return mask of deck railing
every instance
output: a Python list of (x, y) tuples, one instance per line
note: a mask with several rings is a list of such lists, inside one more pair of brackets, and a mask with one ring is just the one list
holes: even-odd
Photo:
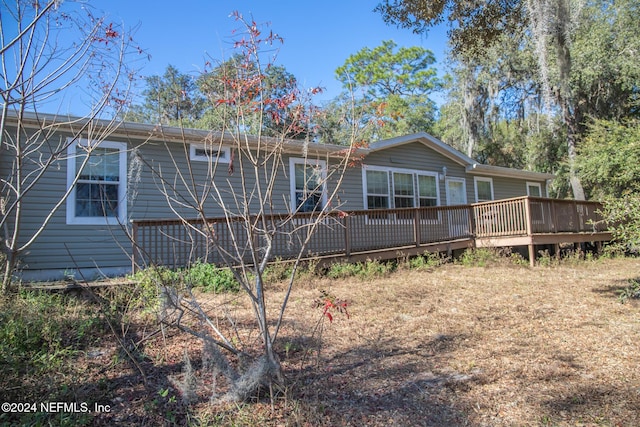
[[(419, 247), (435, 243), (477, 238), (528, 235), (543, 233), (579, 233), (601, 231), (605, 228), (598, 211), (600, 203), (528, 197), (520, 197), (469, 205), (335, 212), (324, 214), (308, 241), (303, 252), (303, 257), (340, 255), (349, 256), (353, 254), (397, 248)], [(287, 215), (274, 215), (263, 218), (266, 230), (250, 236), (243, 220), (236, 218), (214, 218), (203, 220), (133, 220), (133, 257), (134, 269), (151, 264), (168, 266), (174, 268), (188, 265), (196, 260), (222, 264), (231, 259), (251, 262), (250, 242), (259, 246), (266, 233), (273, 236), (273, 257), (292, 258), (298, 255), (316, 217), (311, 214), (297, 214), (293, 218)]]
[(604, 231), (606, 227), (599, 212), (602, 206), (599, 202), (581, 201), (528, 197), (515, 198), (474, 204), (473, 208), (476, 228), (475, 233), (476, 237), (496, 237), (553, 233), (579, 233)]

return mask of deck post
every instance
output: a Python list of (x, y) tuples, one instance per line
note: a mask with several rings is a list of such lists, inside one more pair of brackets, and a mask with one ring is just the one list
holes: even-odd
[(531, 242), (528, 246), (528, 250), (530, 265), (531, 267), (535, 267), (535, 245), (532, 243)]
[(533, 242), (532, 227), (531, 204), (531, 200), (530, 196), (525, 196), (525, 209), (526, 229), (527, 235), (529, 239), (530, 243), (528, 245), (528, 251), (530, 264), (531, 268), (535, 266), (535, 246)]
[(415, 246), (420, 248), (421, 244), (420, 221), (420, 215), (419, 208), (415, 208), (414, 211), (414, 234)]
[(138, 223), (131, 219), (132, 225), (132, 255), (131, 259), (132, 263), (131, 270), (132, 274), (137, 272), (138, 244)]
[(347, 257), (351, 255), (351, 239), (349, 215), (344, 215), (342, 219), (344, 230), (345, 254)]

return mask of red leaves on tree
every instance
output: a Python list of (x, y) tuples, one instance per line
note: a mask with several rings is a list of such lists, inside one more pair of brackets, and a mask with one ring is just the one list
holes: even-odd
[(350, 316), (347, 309), (349, 304), (347, 301), (339, 299), (322, 289), (321, 295), (316, 301), (316, 307), (323, 307), (323, 316), (326, 316), (329, 320), (331, 324), (333, 320), (333, 316), (332, 312), (342, 314), (344, 314), (349, 320)]
[(110, 23), (108, 27), (106, 28), (105, 33), (105, 37), (108, 38), (116, 38), (118, 37), (118, 33), (113, 29), (113, 23)]
[(95, 37), (94, 40), (95, 41), (99, 43), (105, 43), (105, 45), (108, 45), (111, 40), (119, 37), (119, 33), (113, 28), (113, 23), (110, 23), (105, 29), (105, 33), (103, 37)]

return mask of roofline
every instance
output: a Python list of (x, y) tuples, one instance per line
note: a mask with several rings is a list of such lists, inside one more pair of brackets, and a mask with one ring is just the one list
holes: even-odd
[(497, 166), (475, 163), (466, 167), (466, 172), (473, 175), (487, 175), (497, 177), (528, 179), (535, 181), (544, 181), (554, 179), (556, 175), (552, 174), (522, 170)]
[[(90, 123), (109, 132), (109, 136), (115, 136), (145, 141), (151, 139), (179, 143), (197, 143), (209, 140), (218, 140), (222, 139), (222, 143), (231, 143), (240, 138), (250, 146), (256, 146), (260, 143), (264, 144), (284, 142), (283, 151), (287, 153), (301, 154), (305, 151), (316, 155), (323, 154), (334, 154), (343, 153), (350, 147), (330, 144), (321, 144), (291, 139), (282, 139), (264, 136), (257, 136), (246, 134), (235, 134), (227, 132), (154, 124), (132, 122), (116, 119), (104, 119), (45, 113), (24, 112), (22, 117), (23, 125), (28, 128), (39, 128), (44, 125), (55, 125), (63, 129), (72, 130)], [(15, 112), (9, 111), (6, 118), (10, 121), (16, 123), (18, 119)], [(368, 150), (358, 149), (357, 153), (362, 154)]]
[[(109, 130), (109, 135), (145, 141), (151, 139), (177, 143), (197, 143), (212, 139), (230, 143), (242, 138), (250, 146), (256, 146), (260, 143), (281, 142), (278, 138), (240, 134), (235, 135), (230, 132), (224, 132), (162, 125), (131, 122), (115, 119), (103, 119), (46, 113), (24, 112), (22, 120), (25, 127), (38, 128), (46, 124), (55, 125), (72, 130), (76, 127), (90, 123)], [(475, 175), (485, 175), (541, 181), (554, 179), (556, 175), (481, 164), (440, 140), (425, 132), (396, 137), (371, 143), (368, 148), (358, 148), (354, 154), (365, 155), (386, 149), (414, 142), (420, 142), (442, 155), (465, 167), (467, 173)], [(283, 151), (289, 154), (301, 154), (305, 152), (317, 155), (343, 154), (350, 147), (330, 144), (321, 144), (290, 139), (284, 139)], [(17, 114), (10, 110), (6, 116), (10, 121), (17, 122)]]
[(370, 152), (374, 152), (393, 147), (415, 142), (420, 142), (442, 155), (459, 164), (465, 167), (476, 163), (476, 161), (457, 150), (435, 137), (425, 132), (421, 132), (419, 133), (411, 134), (375, 142), (370, 144)]
[(394, 147), (414, 142), (419, 142), (427, 146), (440, 154), (457, 163), (465, 167), (466, 172), (473, 175), (487, 175), (497, 177), (501, 177), (525, 179), (529, 179), (533, 181), (543, 181), (556, 178), (553, 174), (535, 172), (503, 167), (481, 164), (468, 156), (429, 134), (422, 132), (388, 139), (370, 144), (370, 152), (375, 152)]

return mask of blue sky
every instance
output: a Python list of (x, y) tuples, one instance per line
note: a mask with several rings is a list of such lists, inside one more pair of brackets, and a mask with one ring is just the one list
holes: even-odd
[(201, 69), (207, 56), (220, 60), (228, 57), (233, 52), (230, 45), (232, 32), (240, 24), (228, 15), (235, 10), (259, 23), (269, 23), (272, 30), (285, 38), (275, 63), (285, 66), (305, 88), (317, 86), (325, 87), (326, 91), (318, 100), (329, 99), (339, 94), (340, 84), (335, 80), (334, 72), (350, 55), (365, 47), (375, 48), (384, 40), (392, 39), (400, 46), (420, 46), (432, 51), (436, 56), (438, 72), (442, 73), (444, 68), (441, 64), (445, 60), (446, 38), (444, 29), (431, 30), (427, 36), (415, 35), (411, 31), (386, 25), (379, 14), (372, 12), (378, 0), (325, 0), (321, 2), (292, 1), (234, 0), (229, 1), (209, 0), (156, 1), (152, 2), (132, 0), (91, 0), (92, 6), (108, 15), (111, 20), (124, 23), (126, 28), (137, 27), (134, 37), (137, 43), (151, 55), (151, 60), (143, 64), (142, 75), (162, 75), (167, 65), (172, 64), (182, 72), (195, 74)]

